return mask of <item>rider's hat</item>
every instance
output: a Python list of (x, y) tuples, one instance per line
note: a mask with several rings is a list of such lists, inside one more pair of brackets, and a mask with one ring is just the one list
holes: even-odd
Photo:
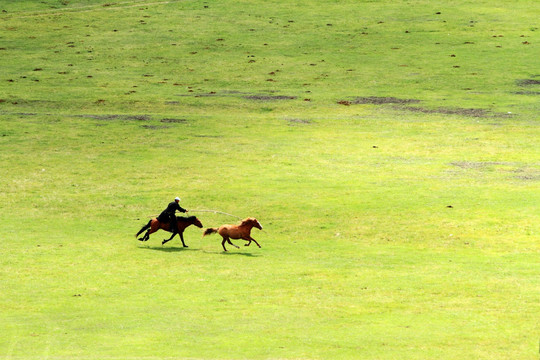
[(178, 196), (177, 198), (176, 196), (175, 201), (180, 201), (181, 200)]

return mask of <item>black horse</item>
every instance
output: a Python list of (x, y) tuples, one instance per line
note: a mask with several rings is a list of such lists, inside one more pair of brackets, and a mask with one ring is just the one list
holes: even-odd
[[(149, 235), (161, 229), (171, 232), (171, 227), (169, 223), (161, 222), (156, 218), (152, 218), (135, 236), (136, 237), (146, 230), (147, 231), (142, 238), (138, 238), (139, 241), (145, 241), (149, 240)], [(186, 228), (191, 225), (194, 225), (200, 228), (204, 227), (203, 226), (199, 219), (193, 215), (189, 217), (176, 217), (179, 232), (178, 233), (184, 247), (189, 247), (184, 243), (183, 233)], [(161, 244), (163, 245), (174, 238), (177, 233), (173, 232), (172, 236), (168, 239), (164, 239)]]

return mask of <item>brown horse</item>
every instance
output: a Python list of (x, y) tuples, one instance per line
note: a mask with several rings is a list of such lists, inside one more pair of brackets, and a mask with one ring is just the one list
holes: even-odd
[[(162, 229), (166, 231), (171, 232), (169, 223), (163, 223), (156, 219), (158, 218), (153, 218), (134, 236), (136, 237), (146, 230), (148, 230), (143, 237), (138, 239), (140, 241), (148, 241), (150, 234)], [(199, 219), (193, 215), (189, 217), (176, 217), (179, 233), (180, 238), (184, 247), (189, 247), (184, 243), (183, 233), (186, 228), (191, 225), (194, 225), (200, 228), (204, 227), (203, 226)], [(172, 238), (178, 233), (173, 233), (171, 237), (162, 241), (162, 245), (173, 239)]]
[(262, 227), (258, 220), (254, 218), (247, 218), (242, 221), (240, 225), (223, 225), (218, 228), (209, 228), (204, 231), (203, 237), (217, 232), (221, 235), (223, 239), (222, 244), (224, 251), (228, 251), (225, 247), (225, 242), (227, 242), (234, 247), (239, 248), (239, 247), (233, 244), (229, 239), (241, 239), (249, 242), (244, 246), (248, 246), (251, 244), (251, 240), (255, 242), (259, 248), (261, 247), (255, 239), (250, 236), (250, 232), (253, 227), (255, 227), (262, 230)]

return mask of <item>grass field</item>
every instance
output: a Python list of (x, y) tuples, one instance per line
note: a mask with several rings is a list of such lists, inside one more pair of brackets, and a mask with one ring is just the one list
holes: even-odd
[[(496, 1), (454, 1), (451, 5), (428, 1), (309, 1), (302, 3), (278, 1), (52, 1), (0, 1), (0, 359), (538, 359), (540, 335), (539, 217), (540, 191), (539, 105), (540, 81), (538, 3), (532, 0)], [(178, 239), (162, 247), (163, 231), (152, 235), (147, 243), (139, 243), (133, 235), (177, 195), (186, 209), (213, 209), (243, 217), (255, 216), (265, 228), (251, 232), (261, 245), (222, 251), (219, 234), (202, 238), (202, 230), (191, 226), (185, 231), (186, 249)], [(237, 221), (223, 214), (192, 211), (207, 228)]]

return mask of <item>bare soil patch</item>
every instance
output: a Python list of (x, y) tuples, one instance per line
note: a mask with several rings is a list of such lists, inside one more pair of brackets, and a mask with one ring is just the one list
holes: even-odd
[(225, 136), (219, 135), (211, 135), (201, 134), (197, 134), (195, 135), (194, 136), (194, 137), (203, 138), (222, 138)]
[(77, 117), (88, 118), (99, 120), (127, 120), (146, 121), (151, 120), (151, 116), (149, 115), (130, 115), (110, 114), (106, 114), (102, 115), (98, 114), (85, 114), (83, 115), (77, 115)]
[(264, 94), (258, 94), (248, 93), (237, 91), (226, 91), (220, 92), (210, 91), (212, 92), (200, 93), (182, 94), (176, 96), (187, 97), (236, 97), (240, 96), (245, 99), (249, 100), (260, 101), (265, 101), (288, 100), (292, 100), (297, 99), (297, 96), (278, 95)]
[(147, 121), (151, 119), (151, 116), (147, 115), (127, 115), (129, 116), (124, 116), (123, 119), (128, 120)]
[(347, 106), (360, 104), (383, 105), (389, 104), (398, 110), (403, 110), (420, 113), (433, 114), (438, 114), (455, 115), (480, 118), (495, 117), (509, 117), (513, 115), (504, 113), (495, 113), (490, 111), (490, 110), (478, 108), (451, 108), (447, 107), (431, 108), (416, 106), (409, 106), (409, 104), (420, 104), (422, 100), (391, 97), (357, 97), (351, 100), (341, 100), (336, 103)]
[(151, 125), (143, 124), (145, 125), (141, 125), (141, 127), (147, 129), (152, 130), (156, 130), (169, 128), (169, 126), (165, 125)]
[(287, 118), (289, 119), (285, 119), (288, 121), (289, 125), (296, 125), (311, 124), (312, 122), (312, 121), (307, 119), (291, 118)]
[(449, 164), (464, 170), (482, 172), (491, 170), (501, 172), (512, 174), (512, 178), (523, 181), (536, 181), (540, 180), (540, 172), (537, 164), (533, 164), (532, 166), (523, 166), (525, 165), (517, 162), (498, 162), (488, 161), (484, 162), (472, 161), (460, 161), (456, 162), (452, 162)]
[(540, 80), (532, 79), (518, 79), (517, 81), (516, 79), (516, 84), (523, 87), (525, 86), (529, 86), (540, 85)]
[(350, 104), (372, 104), (376, 105), (389, 104), (403, 104), (420, 103), (421, 101), (417, 99), (404, 99), (392, 97), (358, 97), (350, 101)]
[(296, 96), (275, 95), (246, 95), (248, 96), (244, 96), (244, 98), (249, 100), (264, 101), (285, 100), (293, 100), (297, 98)]
[(526, 175), (521, 175), (515, 176), (516, 179), (524, 181), (539, 181), (540, 179), (540, 175), (536, 174), (524, 174)]
[(165, 118), (160, 121), (163, 123), (183, 123), (187, 122), (187, 119), (181, 119), (169, 118)]
[[(494, 114), (488, 110), (479, 108), (445, 108), (445, 107), (430, 109), (431, 108), (415, 107), (405, 106), (407, 107), (400, 107), (400, 109), (404, 109), (408, 111), (415, 112), (430, 114), (436, 114), (457, 115), (471, 117), (476, 117), (483, 118), (493, 116)], [(508, 116), (508, 114), (499, 114), (502, 115)]]
[(504, 162), (486, 162), (464, 161), (460, 161), (458, 162), (454, 162), (450, 163), (451, 165), (464, 169), (483, 169), (490, 166), (499, 165), (515, 165), (510, 163)]
[(520, 91), (516, 92), (513, 92), (513, 94), (520, 95), (540, 95), (540, 91)]
[(225, 95), (218, 94), (215, 92), (199, 93), (195, 93), (193, 90), (190, 90), (190, 94), (181, 94), (176, 96), (185, 97), (210, 97), (227, 96)]

